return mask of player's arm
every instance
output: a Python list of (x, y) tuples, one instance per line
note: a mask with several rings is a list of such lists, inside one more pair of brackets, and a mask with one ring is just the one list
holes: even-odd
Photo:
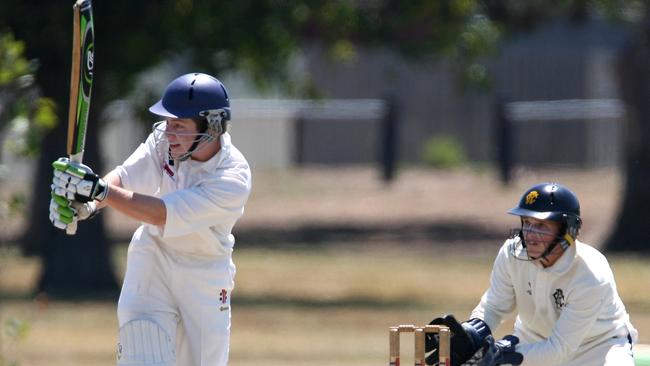
[[(110, 187), (119, 187), (123, 188), (122, 180), (116, 170), (112, 170), (112, 171), (105, 175), (103, 179), (108, 185)], [(105, 201), (96, 201), (97, 209), (100, 209), (107, 206), (109, 202)]]
[(509, 268), (509, 243), (506, 241), (500, 250), (494, 262), (491, 274), (488, 288), (481, 298), (479, 304), (475, 307), (471, 313), (470, 318), (475, 318), (482, 319), (492, 329), (497, 329), (505, 317), (513, 312), (516, 305), (514, 285), (514, 280), (511, 275)]
[[(109, 183), (108, 186), (109, 191), (105, 200), (101, 201), (98, 205), (109, 206), (117, 210), (126, 215), (139, 221), (158, 226), (163, 226), (166, 221), (166, 208), (164, 202), (160, 199), (155, 197), (133, 192), (118, 185), (113, 185)], [(115, 175), (118, 181), (119, 176)]]
[(171, 192), (160, 197), (167, 208), (165, 226), (159, 226), (162, 230), (160, 234), (164, 237), (170, 237), (186, 235), (199, 229), (209, 227), (218, 222), (233, 222), (243, 214), (245, 204), (248, 198), (251, 189), (250, 172), (247, 165), (242, 165), (231, 169), (221, 170), (219, 175), (204, 180), (199, 184), (193, 187)]
[(126, 215), (143, 222), (155, 225), (164, 225), (166, 218), (166, 209), (163, 201), (155, 197), (133, 192), (122, 187), (121, 179), (115, 170), (106, 175), (105, 179), (101, 178), (85, 165), (71, 162), (67, 158), (63, 158), (54, 163), (55, 173), (53, 184), (53, 191), (58, 195), (80, 203), (85, 207), (92, 206), (92, 211), (105, 206), (111, 206)]
[(163, 201), (155, 197), (137, 193), (124, 188), (120, 177), (117, 171), (113, 170), (102, 179), (107, 183), (108, 189), (108, 193), (105, 200), (100, 201), (96, 201), (97, 209), (109, 206), (132, 218), (142, 222), (159, 226), (164, 225), (166, 218), (166, 209)]

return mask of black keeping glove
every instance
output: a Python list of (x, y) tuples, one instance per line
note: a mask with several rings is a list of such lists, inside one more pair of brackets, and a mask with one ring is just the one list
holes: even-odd
[(515, 351), (515, 347), (519, 342), (518, 336), (508, 335), (496, 342), (490, 334), (485, 340), (483, 348), (483, 357), (478, 366), (495, 366), (504, 364), (515, 365), (513, 366), (520, 365), (523, 361), (523, 355)]
[[(490, 328), (483, 320), (475, 318), (462, 323), (459, 323), (452, 314), (448, 314), (443, 317), (434, 318), (430, 323), (432, 325), (444, 325), (450, 328), (451, 334), (451, 366), (461, 366), (464, 362), (468, 360), (483, 346), (485, 338), (491, 334)], [(438, 362), (439, 358), (438, 354), (439, 342), (439, 335), (431, 332), (426, 335), (425, 351), (430, 353), (425, 360), (428, 365), (433, 365)]]

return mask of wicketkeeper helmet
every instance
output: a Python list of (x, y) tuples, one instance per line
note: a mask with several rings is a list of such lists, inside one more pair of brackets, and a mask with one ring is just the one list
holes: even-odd
[(566, 243), (559, 243), (564, 246), (573, 243), (577, 236), (582, 222), (580, 216), (580, 204), (575, 194), (565, 186), (557, 183), (542, 183), (529, 188), (522, 196), (517, 206), (508, 211), (509, 214), (520, 216), (532, 217), (538, 219), (555, 221), (562, 224), (560, 236)]

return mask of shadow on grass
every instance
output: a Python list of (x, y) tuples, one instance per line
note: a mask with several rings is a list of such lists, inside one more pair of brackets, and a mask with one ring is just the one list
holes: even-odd
[(237, 238), (238, 245), (249, 246), (292, 245), (309, 243), (309, 246), (322, 245), (334, 242), (356, 243), (361, 242), (428, 242), (477, 241), (493, 240), (501, 241), (505, 238), (503, 230), (492, 228), (480, 223), (469, 223), (465, 221), (445, 221), (432, 223), (402, 223), (370, 225), (353, 223), (347, 224), (330, 224), (326, 223), (312, 224), (289, 228), (277, 227), (253, 227), (235, 228), (234, 233)]
[(41, 302), (54, 301), (63, 303), (66, 302), (74, 303), (91, 301), (94, 302), (100, 302), (117, 303), (119, 293), (113, 292), (97, 292), (89, 293), (81, 292), (59, 293), (52, 293), (48, 294), (42, 293), (37, 293), (30, 291), (16, 291), (0, 290), (0, 302), (5, 301), (28, 301)]
[(351, 297), (339, 299), (322, 299), (298, 298), (274, 296), (253, 296), (241, 295), (235, 294), (232, 301), (233, 306), (245, 308), (290, 308), (313, 309), (335, 309), (339, 308), (354, 309), (363, 309), (368, 308), (385, 310), (388, 309), (415, 309), (430, 308), (431, 304), (404, 299), (386, 300), (368, 297)]
[[(232, 302), (233, 306), (244, 308), (289, 308), (312, 309), (335, 309), (339, 308), (354, 309), (363, 309), (368, 308), (384, 310), (389, 309), (417, 309), (430, 308), (432, 304), (405, 299), (386, 300), (369, 297), (352, 297), (337, 299), (300, 298), (281, 296), (259, 296), (243, 295), (236, 294), (233, 298)], [(45, 297), (25, 292), (12, 292), (4, 291), (0, 293), (0, 301), (40, 302), (47, 301), (56, 301), (57, 303), (98, 302), (116, 303), (117, 299), (109, 295), (89, 297), (87, 296), (76, 296), (44, 298)]]

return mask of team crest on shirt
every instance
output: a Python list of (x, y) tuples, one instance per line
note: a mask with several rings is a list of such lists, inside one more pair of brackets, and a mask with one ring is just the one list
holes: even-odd
[(226, 289), (221, 289), (219, 294), (220, 310), (221, 311), (227, 310), (229, 309), (228, 302), (228, 293)]
[(556, 289), (556, 290), (553, 294), (554, 302), (555, 300), (555, 305), (558, 310), (562, 310), (565, 306), (566, 305), (564, 295), (562, 289)]

